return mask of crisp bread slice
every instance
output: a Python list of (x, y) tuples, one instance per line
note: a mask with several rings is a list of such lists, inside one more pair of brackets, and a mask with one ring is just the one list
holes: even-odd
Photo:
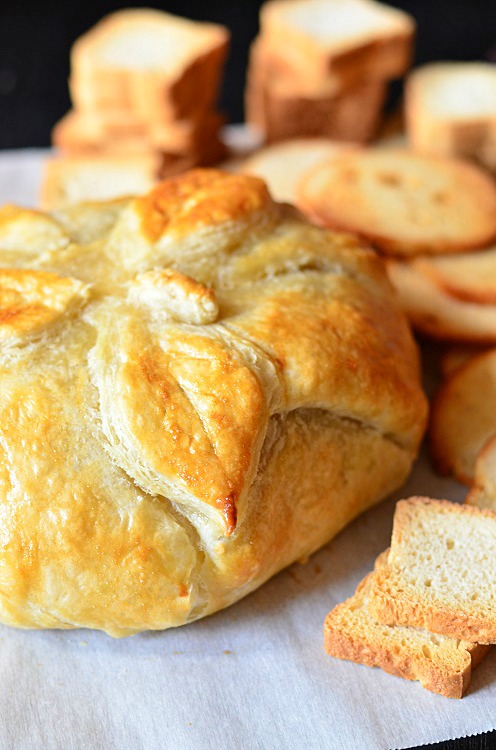
[(424, 628), (432, 632), (480, 643), (491, 644), (496, 642), (496, 512), (439, 500), (415, 497), (397, 503), (394, 521), (391, 549), (385, 566), (376, 571), (371, 582), (369, 608), (372, 615), (378, 622), (391, 625), (407, 625)]
[[(372, 572), (362, 580), (353, 596), (333, 609), (326, 617), (324, 628), (324, 640), (326, 652), (333, 656), (369, 666), (379, 667), (390, 674), (410, 680), (418, 680), (426, 690), (451, 698), (461, 698), (469, 687), (472, 669), (486, 654), (490, 647), (431, 633), (423, 629), (403, 626), (390, 626), (377, 623), (370, 615), (368, 608), (370, 588), (374, 574)], [(386, 563), (387, 551), (378, 558), (376, 570), (381, 568)]]

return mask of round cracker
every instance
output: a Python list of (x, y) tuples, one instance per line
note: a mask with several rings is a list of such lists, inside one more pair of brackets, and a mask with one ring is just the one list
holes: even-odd
[(256, 175), (265, 180), (274, 199), (281, 202), (297, 203), (297, 183), (307, 171), (322, 162), (340, 155), (354, 146), (343, 142), (337, 142), (322, 138), (294, 139), (270, 145), (252, 154), (240, 167), (240, 172)]
[(372, 243), (384, 253), (402, 256), (459, 252), (486, 246), (496, 238), (496, 187), (490, 176), (470, 163), (460, 160), (423, 156), (393, 149), (362, 149), (344, 154), (312, 169), (300, 183), (299, 202), (302, 208), (319, 217), (322, 223), (330, 227), (353, 232)]
[(462, 301), (450, 295), (437, 285), (412, 262), (404, 262), (387, 260), (388, 275), (399, 296), (400, 303), (415, 329), (428, 336), (439, 340), (484, 345), (496, 345), (496, 305), (483, 305)]
[(446, 292), (459, 299), (465, 301), (492, 305), (496, 304), (496, 246), (481, 251), (437, 257), (422, 258), (416, 261), (416, 267), (428, 276)]

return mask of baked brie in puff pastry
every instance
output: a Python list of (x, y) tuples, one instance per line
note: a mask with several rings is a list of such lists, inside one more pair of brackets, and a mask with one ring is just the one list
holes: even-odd
[(290, 563), (316, 550), (353, 518), (400, 485), (410, 470), (424, 428), (426, 405), (419, 383), (417, 351), (378, 258), (352, 238), (310, 226), (292, 207), (274, 204), (260, 179), (198, 169), (162, 183), (145, 197), (72, 207), (52, 216), (7, 206), (0, 211), (0, 338), (1, 342), (0, 461), (0, 620), (10, 625), (31, 628), (98, 628), (116, 637), (184, 624), (233, 603)]

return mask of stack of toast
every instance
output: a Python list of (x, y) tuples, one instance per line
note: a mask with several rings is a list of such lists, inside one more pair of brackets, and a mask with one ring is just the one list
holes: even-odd
[(494, 510), (419, 497), (401, 501), (396, 506), (391, 547), (377, 559), (374, 571), (361, 582), (353, 596), (328, 614), (324, 628), (325, 648), (330, 655), (383, 669), (392, 674), (420, 682), (428, 690), (448, 697), (461, 698), (468, 687), (472, 670), (496, 641), (496, 609), (494, 603), (493, 569), (496, 550), (496, 514)]
[(63, 152), (73, 155), (110, 155), (156, 153), (161, 156), (163, 175), (169, 175), (191, 166), (216, 163), (224, 155), (224, 148), (218, 133), (225, 120), (215, 107), (229, 41), (228, 29), (215, 24), (189, 21), (157, 10), (141, 9), (127, 9), (110, 14), (75, 42), (71, 54), (71, 74), (69, 84), (73, 108), (54, 128), (53, 141)]
[(376, 131), (389, 80), (403, 76), (410, 64), (415, 26), (412, 18), (403, 12), (370, 0), (272, 0), (261, 7), (260, 33), (252, 45), (247, 79), (246, 102), (246, 120), (261, 131), (268, 142), (294, 138), (322, 136), (342, 140), (365, 142), (371, 139)]

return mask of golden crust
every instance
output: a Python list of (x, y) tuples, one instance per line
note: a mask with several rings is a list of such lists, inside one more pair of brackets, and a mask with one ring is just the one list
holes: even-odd
[[(23, 627), (98, 627), (116, 636), (183, 624), (234, 602), (292, 561), (315, 550), (358, 514), (398, 486), (408, 473), (425, 425), (426, 402), (419, 385), (417, 352), (407, 326), (395, 303), (380, 260), (352, 239), (309, 226), (294, 210), (274, 204), (261, 180), (198, 170), (164, 184), (143, 199), (83, 206), (57, 214), (67, 244), (38, 256), (16, 253), (17, 272), (6, 268), (5, 278), (37, 279), (38, 306), (56, 316), (25, 346), (14, 347), (1, 364), (0, 444), (5, 453), (0, 474), (0, 491), (3, 501), (0, 528), (0, 618)], [(13, 255), (0, 247), (0, 261)]]
[(228, 175), (218, 171), (197, 169), (189, 172), (186, 177), (181, 175), (160, 184), (147, 195), (136, 201), (136, 210), (140, 217), (143, 234), (152, 242), (156, 242), (165, 231), (181, 236), (206, 225), (211, 226), (242, 219), (248, 214), (261, 210), (270, 205), (270, 197), (264, 182), (257, 178), (232, 174)]
[(0, 339), (4, 344), (24, 341), (38, 335), (83, 301), (88, 294), (85, 285), (76, 279), (64, 278), (52, 273), (40, 271), (5, 269), (0, 269)]

